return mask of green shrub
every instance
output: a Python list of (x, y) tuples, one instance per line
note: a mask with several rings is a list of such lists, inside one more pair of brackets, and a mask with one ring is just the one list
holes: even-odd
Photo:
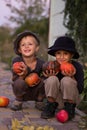
[(87, 67), (84, 71), (84, 89), (81, 95), (82, 99), (79, 105), (78, 106), (79, 109), (86, 113), (87, 113)]

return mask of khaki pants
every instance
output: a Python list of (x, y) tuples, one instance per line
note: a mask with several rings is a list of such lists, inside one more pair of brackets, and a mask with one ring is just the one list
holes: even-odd
[(64, 105), (64, 101), (63, 103), (64, 99), (74, 100), (73, 101), (77, 104), (78, 104), (80, 100), (80, 98), (79, 93), (77, 88), (77, 84), (76, 80), (73, 79), (67, 76), (61, 79), (60, 83), (58, 79), (56, 76), (51, 76), (45, 80), (45, 89), (46, 97), (53, 97), (56, 101), (57, 102), (59, 103), (59, 108), (62, 108)]

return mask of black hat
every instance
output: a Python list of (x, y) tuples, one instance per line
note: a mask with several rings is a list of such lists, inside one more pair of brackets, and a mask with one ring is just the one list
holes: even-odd
[(59, 50), (63, 50), (68, 51), (74, 54), (73, 58), (76, 59), (80, 58), (79, 57), (79, 54), (76, 49), (75, 47), (75, 43), (73, 39), (67, 36), (62, 36), (58, 38), (57, 38), (54, 43), (54, 45), (48, 48), (48, 54), (53, 55), (51, 56), (55, 56), (55, 52)]
[(40, 45), (40, 41), (38, 37), (37, 38), (36, 34), (30, 31), (25, 31), (17, 35), (16, 39), (14, 41), (14, 50), (17, 55), (21, 55), (18, 50), (19, 48), (19, 44), (21, 39), (24, 37), (30, 35), (28, 36), (33, 36), (36, 40), (38, 44), (39, 45)]

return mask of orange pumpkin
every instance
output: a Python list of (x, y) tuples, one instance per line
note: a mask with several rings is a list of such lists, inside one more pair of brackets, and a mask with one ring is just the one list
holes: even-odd
[(46, 72), (47, 69), (49, 73), (50, 70), (54, 70), (55, 72), (59, 72), (60, 68), (60, 64), (56, 61), (49, 61), (43, 64), (43, 72)]
[(4, 107), (8, 106), (9, 102), (9, 99), (8, 98), (4, 96), (0, 96), (0, 107)]
[(30, 74), (25, 78), (25, 82), (31, 87), (32, 87), (38, 84), (40, 81), (41, 80), (37, 73), (32, 73)]
[(21, 67), (23, 62), (17, 62), (13, 64), (12, 68), (15, 73), (21, 73), (22, 70), (19, 68)]
[(67, 73), (72, 72), (72, 74), (75, 70), (75, 67), (73, 66), (74, 65), (68, 62), (65, 62), (61, 64), (60, 69), (62, 71), (66, 72)]

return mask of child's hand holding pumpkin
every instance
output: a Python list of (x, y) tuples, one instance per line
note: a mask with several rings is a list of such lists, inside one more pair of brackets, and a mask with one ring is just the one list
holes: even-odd
[(45, 63), (44, 62), (43, 69), (43, 74), (45, 77), (54, 76), (52, 75), (57, 75), (60, 69), (60, 64), (56, 61), (49, 61)]
[(12, 68), (13, 72), (14, 72), (21, 77), (25, 78), (24, 77), (26, 76), (27, 72), (27, 66), (23, 63), (25, 62), (17, 62), (13, 64)]
[(70, 63), (66, 62), (65, 62), (61, 64), (60, 68), (61, 72), (63, 75), (73, 77), (75, 75), (76, 71), (75, 67)]

